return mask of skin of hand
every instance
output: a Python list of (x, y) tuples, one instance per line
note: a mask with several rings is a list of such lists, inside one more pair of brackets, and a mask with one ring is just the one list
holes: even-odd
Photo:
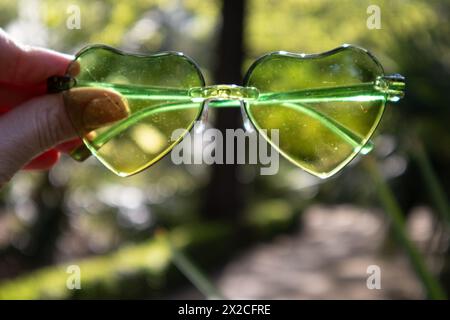
[[(60, 151), (66, 152), (78, 146), (81, 142), (79, 138), (75, 139), (78, 135), (88, 135), (90, 131), (128, 116), (128, 106), (126, 100), (119, 94), (113, 91), (94, 88), (82, 88), (72, 89), (63, 93), (51, 94), (46, 94), (46, 82), (48, 77), (55, 75), (64, 75), (73, 57), (45, 49), (25, 46), (18, 44), (0, 28), (0, 188), (10, 180), (16, 172), (23, 168), (32, 169), (48, 169), (58, 161)], [(75, 130), (64, 105), (64, 100), (72, 115), (77, 115)], [(71, 64), (71, 74), (79, 72), (76, 65)], [(112, 103), (114, 112), (109, 111)]]

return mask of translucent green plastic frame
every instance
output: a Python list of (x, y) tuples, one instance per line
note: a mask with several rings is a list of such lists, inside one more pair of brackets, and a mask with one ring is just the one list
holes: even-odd
[[(83, 160), (91, 153), (113, 172), (121, 176), (128, 176), (144, 170), (167, 154), (191, 129), (196, 121), (206, 121), (207, 108), (241, 108), (245, 128), (252, 131), (254, 127), (284, 156), (293, 163), (310, 173), (321, 178), (327, 178), (339, 171), (358, 154), (370, 152), (373, 145), (369, 140), (380, 121), (387, 101), (395, 102), (404, 96), (405, 81), (401, 75), (385, 75), (382, 67), (375, 57), (364, 49), (351, 45), (345, 45), (324, 53), (307, 55), (284, 52), (269, 53), (256, 60), (245, 75), (243, 87), (231, 84), (207, 86), (198, 67), (189, 57), (177, 52), (169, 52), (146, 56), (130, 54), (102, 45), (93, 45), (80, 51), (64, 76), (55, 76), (48, 79), (48, 92), (63, 92), (67, 111), (84, 144), (71, 153), (73, 158)], [(71, 91), (86, 87), (103, 88), (120, 94), (127, 103), (127, 115), (123, 119), (99, 128), (94, 128), (87, 134), (82, 122), (83, 115), (71, 108)], [(278, 129), (279, 141), (278, 146), (271, 142), (271, 129)], [(112, 103), (97, 112), (110, 113), (116, 106)], [(185, 130), (174, 139), (171, 133), (180, 128)]]

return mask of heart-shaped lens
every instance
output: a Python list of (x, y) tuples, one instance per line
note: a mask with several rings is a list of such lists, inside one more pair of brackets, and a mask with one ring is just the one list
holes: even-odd
[(322, 178), (329, 177), (338, 171), (354, 158), (366, 144), (379, 122), (383, 113), (386, 100), (386, 96), (374, 88), (377, 78), (384, 75), (382, 67), (373, 56), (363, 49), (347, 45), (319, 55), (304, 55), (279, 52), (266, 55), (253, 64), (246, 76), (245, 85), (259, 88), (260, 99), (246, 103), (246, 110), (253, 123), (261, 132), (271, 143), (271, 129), (278, 129), (279, 141), (277, 148), (285, 157), (305, 170)]
[[(192, 102), (188, 93), (190, 87), (204, 86), (204, 80), (197, 66), (187, 57), (179, 53), (164, 53), (151, 56), (141, 56), (128, 54), (105, 46), (94, 46), (83, 50), (77, 55), (75, 61), (69, 66), (68, 74), (75, 78), (75, 86), (64, 93), (66, 108), (72, 122), (87, 147), (101, 162), (118, 175), (126, 176), (139, 172), (154, 163), (171, 150), (191, 128), (201, 112), (202, 104)], [(99, 89), (107, 90), (103, 98), (89, 99), (90, 90), (95, 91)], [(76, 90), (83, 90), (83, 95), (76, 94)], [(80, 96), (88, 102), (83, 106)], [(178, 135), (174, 136), (174, 131), (181, 128), (186, 130), (177, 130)]]

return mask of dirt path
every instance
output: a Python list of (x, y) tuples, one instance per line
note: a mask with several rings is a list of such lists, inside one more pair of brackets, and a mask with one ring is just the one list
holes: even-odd
[[(381, 213), (371, 212), (352, 206), (341, 205), (332, 207), (314, 206), (308, 209), (302, 216), (302, 230), (294, 234), (279, 236), (269, 243), (259, 244), (249, 249), (231, 261), (213, 278), (213, 282), (226, 298), (233, 299), (418, 299), (423, 298), (422, 288), (415, 276), (406, 258), (399, 252), (381, 255), (380, 247), (385, 247), (386, 224)], [(421, 209), (414, 231), (415, 237), (423, 240), (430, 232), (429, 222), (423, 217), (429, 215), (429, 211)], [(371, 265), (378, 265), (381, 271), (381, 290), (367, 288), (367, 268)], [(171, 298), (203, 298), (191, 288)]]

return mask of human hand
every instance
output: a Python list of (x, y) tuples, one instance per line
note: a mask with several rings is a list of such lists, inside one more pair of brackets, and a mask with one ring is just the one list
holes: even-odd
[[(0, 156), (0, 187), (10, 180), (15, 173), (22, 168), (33, 169), (48, 169), (57, 162), (61, 151), (71, 150), (80, 143), (80, 139), (73, 140), (77, 135), (69, 119), (64, 106), (62, 94), (46, 94), (46, 79), (53, 75), (63, 75), (73, 57), (45, 49), (29, 47), (15, 43), (4, 31), (0, 29)], [(127, 110), (126, 102), (119, 94), (112, 91), (92, 88), (75, 89), (68, 93), (72, 96), (70, 108), (78, 108), (80, 114), (92, 115), (92, 110), (100, 109), (98, 105), (112, 100), (124, 110)], [(110, 113), (106, 119), (102, 119), (101, 115), (87, 117), (87, 123), (91, 118), (95, 125), (85, 123), (88, 128), (103, 126), (127, 115), (123, 112), (114, 114), (117, 119), (111, 119)]]

